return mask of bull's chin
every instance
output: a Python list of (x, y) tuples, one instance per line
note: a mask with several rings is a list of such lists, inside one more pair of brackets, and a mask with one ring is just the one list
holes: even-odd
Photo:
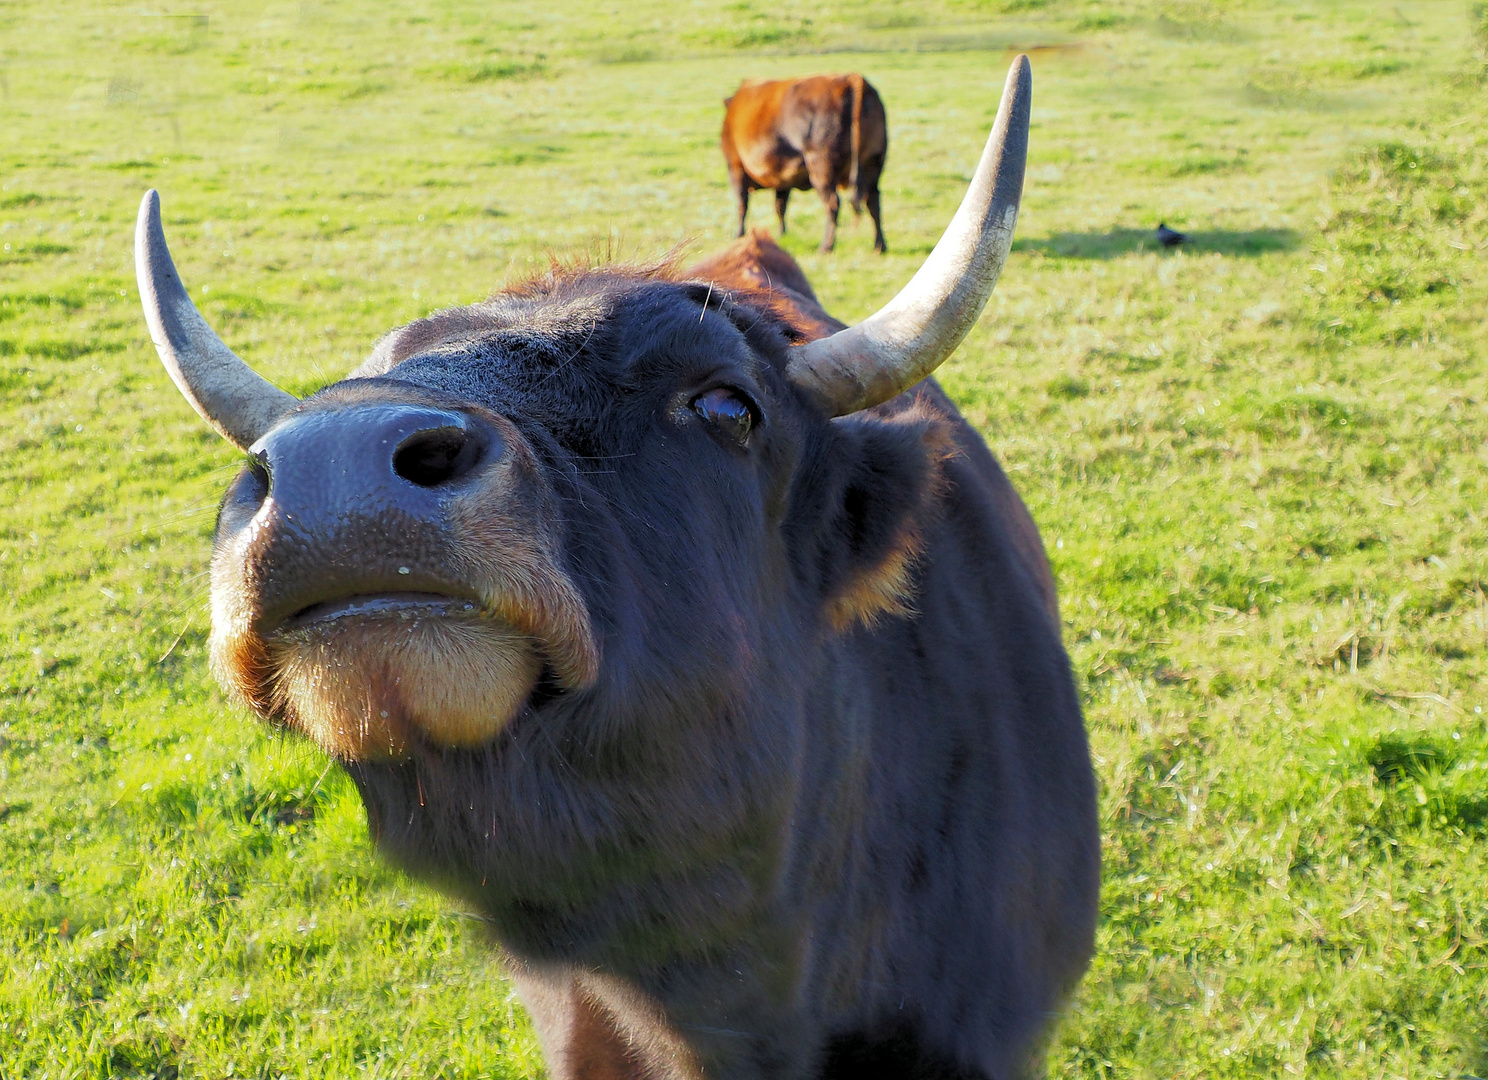
[(273, 709), (329, 753), (344, 760), (367, 761), (405, 757), (416, 740), (437, 747), (473, 747), (487, 742), (501, 732), (528, 700), (542, 673), (542, 659), (532, 640), (505, 623), (483, 614), (470, 602), (412, 595), (388, 597), (355, 597), (303, 611), (266, 641), (266, 656), (273, 686)]

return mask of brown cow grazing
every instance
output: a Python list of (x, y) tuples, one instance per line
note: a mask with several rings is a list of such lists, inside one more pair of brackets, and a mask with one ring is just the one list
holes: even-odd
[(959, 344), (986, 302), (1009, 250), (1024, 171), (1031, 83), (1023, 57), (1015, 62), (992, 135), (960, 212), (911, 284), (877, 314), (849, 328), (827, 315), (791, 257), (758, 234), (690, 273), (618, 268), (560, 271), (392, 331), (350, 377), (302, 401), (271, 386), (234, 355), (197, 314), (168, 257), (153, 191), (140, 209), (135, 258), (152, 340), (190, 403), (249, 458), (221, 504), (212, 563), (212, 659), (218, 678), (265, 719), (306, 734), (342, 762), (358, 787), (382, 853), (462, 897), (486, 916), (559, 1080), (1002, 1078), (1037, 1074), (1039, 1036), (1088, 961), (1096, 912), (1098, 860), (1095, 790), (1075, 686), (1060, 642), (1053, 584), (1033, 522), (982, 441), (927, 375)]
[(854, 212), (860, 212), (865, 202), (875, 227), (874, 251), (887, 251), (881, 224), (878, 182), (886, 160), (887, 142), (886, 113), (876, 90), (859, 74), (813, 76), (794, 80), (746, 80), (726, 103), (721, 142), (733, 190), (739, 202), (739, 236), (743, 237), (751, 189), (774, 189), (781, 232), (786, 232), (786, 209), (791, 190), (815, 190), (825, 205), (828, 220), (820, 249), (829, 253), (834, 247), (840, 188), (850, 189)]

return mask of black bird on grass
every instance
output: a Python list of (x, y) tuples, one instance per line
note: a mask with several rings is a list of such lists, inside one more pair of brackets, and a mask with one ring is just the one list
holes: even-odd
[(1174, 247), (1189, 241), (1189, 237), (1185, 234), (1167, 227), (1165, 223), (1160, 223), (1156, 230), (1156, 236), (1160, 244), (1166, 247)]

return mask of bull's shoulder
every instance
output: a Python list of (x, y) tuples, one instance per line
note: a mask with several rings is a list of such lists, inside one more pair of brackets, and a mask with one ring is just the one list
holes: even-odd
[(762, 229), (755, 229), (720, 252), (692, 266), (686, 273), (687, 277), (710, 283), (736, 294), (740, 299), (766, 308), (786, 323), (795, 338), (802, 341), (825, 337), (846, 327), (823, 309), (799, 264)]

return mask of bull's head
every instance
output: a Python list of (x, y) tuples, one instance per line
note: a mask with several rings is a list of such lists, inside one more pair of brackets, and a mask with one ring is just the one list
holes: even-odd
[[(401, 758), (413, 744), (452, 748), (486, 744), (524, 709), (590, 687), (601, 671), (601, 653), (631, 632), (615, 595), (633, 586), (633, 606), (646, 607), (648, 590), (676, 586), (701, 606), (723, 610), (713, 594), (761, 592), (730, 559), (672, 569), (698, 580), (669, 581), (664, 550), (638, 575), (606, 558), (596, 533), (640, 534), (720, 499), (788, 532), (789, 503), (800, 500), (802, 462), (823, 453), (829, 421), (886, 402), (926, 377), (958, 346), (986, 304), (1009, 250), (1023, 182), (1031, 89), (1029, 66), (1020, 56), (1008, 77), (997, 119), (966, 197), (939, 243), (908, 285), (878, 313), (831, 336), (791, 341), (777, 329), (771, 341), (686, 282), (610, 282), (599, 272), (539, 295), (531, 288), (412, 324), (386, 338), (354, 376), (302, 401), (264, 381), (218, 338), (192, 304), (167, 251), (154, 190), (144, 197), (135, 234), (138, 282), (152, 338), (171, 377), (198, 413), (250, 458), (222, 505), (212, 566), (212, 657), (218, 676), (263, 715), (283, 718), (344, 759)], [(674, 457), (650, 463), (650, 487), (618, 510), (599, 479), (609, 454), (642, 459), (669, 439)], [(722, 622), (670, 647), (709, 651), (715, 665), (748, 664), (750, 644), (720, 645), (730, 632)], [(703, 492), (666, 487), (678, 447), (687, 465), (710, 480)], [(678, 317), (655, 290), (702, 300)], [(652, 367), (643, 386), (634, 364), (643, 356)], [(683, 544), (684, 536), (657, 534), (657, 546)], [(605, 363), (578, 360), (607, 350)], [(638, 424), (664, 429), (643, 438)]]

